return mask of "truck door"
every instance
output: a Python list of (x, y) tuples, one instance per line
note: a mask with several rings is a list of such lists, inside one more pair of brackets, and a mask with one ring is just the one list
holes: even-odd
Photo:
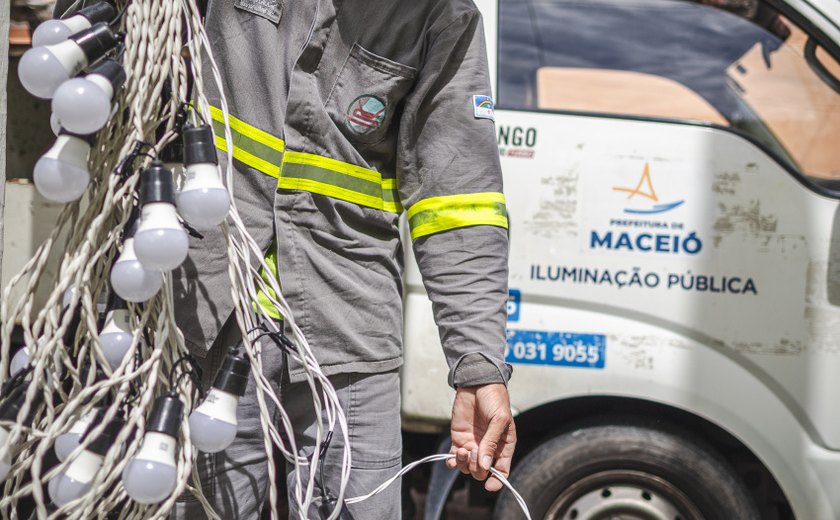
[[(515, 366), (511, 390), (516, 409), (531, 410), (558, 398), (593, 395), (613, 395), (674, 402), (732, 432), (750, 448), (771, 442), (747, 430), (780, 427), (781, 419), (758, 414), (759, 397), (748, 395), (746, 378), (731, 378), (705, 364), (680, 362), (679, 349), (711, 349), (723, 364), (737, 365), (791, 416), (791, 425), (818, 446), (840, 450), (840, 426), (832, 397), (840, 393), (837, 196), (840, 185), (840, 100), (836, 47), (824, 33), (800, 18), (757, 1), (598, 0), (500, 1), (498, 11), (498, 137), (511, 219), (511, 307), (507, 360)], [(771, 518), (768, 504), (757, 504), (760, 514), (735, 497), (745, 489), (734, 474), (703, 482), (684, 479), (678, 468), (649, 469), (651, 481), (640, 477), (642, 462), (569, 466), (572, 450), (553, 460), (553, 451), (538, 448), (513, 472), (537, 518), (607, 518), (631, 511), (631, 517), (670, 518)], [(799, 491), (795, 470), (776, 476), (799, 518), (837, 518), (835, 486), (823, 481), (813, 497)], [(773, 447), (782, 453), (769, 466), (801, 465), (801, 453), (789, 447)], [(500, 518), (516, 518), (508, 500), (496, 508)], [(710, 399), (710, 406), (677, 397), (678, 392)], [(591, 450), (593, 460), (610, 448), (605, 444)], [(711, 409), (721, 404), (735, 419)], [(610, 437), (602, 431), (591, 439)]]

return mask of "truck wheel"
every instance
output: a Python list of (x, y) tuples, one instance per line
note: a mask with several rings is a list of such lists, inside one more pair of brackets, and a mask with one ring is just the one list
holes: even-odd
[[(511, 483), (523, 497), (529, 507), (533, 520), (760, 520), (755, 505), (740, 479), (729, 466), (715, 451), (690, 437), (663, 429), (639, 425), (612, 424), (587, 426), (564, 433), (540, 445), (513, 468)], [(494, 518), (501, 520), (525, 519), (513, 495), (504, 490), (497, 503)]]

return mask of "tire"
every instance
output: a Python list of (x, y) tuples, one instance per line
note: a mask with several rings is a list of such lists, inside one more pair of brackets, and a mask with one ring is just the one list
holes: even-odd
[[(634, 424), (602, 424), (582, 427), (560, 434), (537, 447), (512, 469), (511, 483), (524, 499), (533, 519), (577, 520), (760, 520), (755, 505), (741, 480), (724, 460), (711, 448), (689, 436), (663, 428)], [(493, 517), (499, 520), (518, 520), (526, 518), (511, 493), (506, 490), (499, 497)]]

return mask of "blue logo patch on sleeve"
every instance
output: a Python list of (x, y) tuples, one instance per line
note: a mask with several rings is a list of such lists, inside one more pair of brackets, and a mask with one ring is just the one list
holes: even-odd
[(477, 119), (487, 119), (495, 121), (494, 108), (494, 104), (492, 99), (490, 96), (478, 95), (473, 95), (474, 117)]

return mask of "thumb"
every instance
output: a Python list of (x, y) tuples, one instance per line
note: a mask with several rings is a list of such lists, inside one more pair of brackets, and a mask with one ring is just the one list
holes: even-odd
[(510, 420), (498, 415), (494, 415), (490, 420), (486, 431), (480, 442), (479, 449), (479, 466), (485, 470), (489, 470), (504, 435), (510, 424)]

